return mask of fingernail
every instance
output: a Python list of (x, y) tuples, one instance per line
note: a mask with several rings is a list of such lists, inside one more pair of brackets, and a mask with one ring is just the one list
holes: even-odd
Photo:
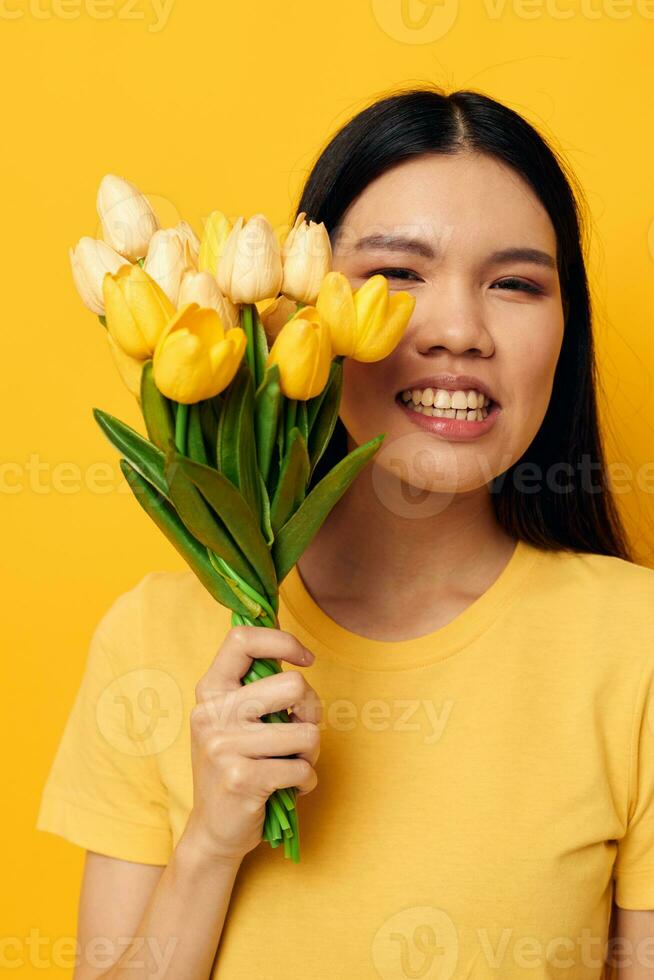
[(314, 661), (315, 657), (313, 653), (309, 650), (305, 649), (303, 656), (303, 660), (308, 663)]

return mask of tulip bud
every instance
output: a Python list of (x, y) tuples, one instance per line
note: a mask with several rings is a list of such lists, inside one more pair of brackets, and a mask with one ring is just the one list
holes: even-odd
[(120, 375), (127, 388), (136, 398), (140, 403), (140, 392), (142, 371), (146, 361), (134, 358), (125, 353), (122, 349), (115, 341), (108, 331), (106, 335), (109, 345), (112, 357)]
[(300, 212), (282, 247), (283, 277), (281, 291), (289, 297), (307, 304), (315, 303), (321, 283), (331, 267), (332, 253), (330, 239), (324, 224), (311, 221), (307, 224), (304, 220), (306, 212)]
[(282, 265), (279, 244), (271, 226), (263, 214), (257, 214), (244, 224), (243, 217), (238, 218), (227, 239), (223, 253), (217, 265), (216, 276), (220, 290), (235, 303), (255, 303), (259, 300), (278, 295), (282, 279)]
[(113, 175), (106, 175), (100, 183), (97, 196), (97, 211), (101, 221), (103, 240), (122, 255), (133, 261), (145, 256), (150, 239), (159, 226), (156, 215), (145, 195), (141, 194), (136, 186), (123, 178)]
[(103, 281), (103, 293), (107, 328), (112, 337), (125, 353), (137, 359), (146, 359), (152, 356), (157, 342), (166, 325), (175, 312), (175, 308), (161, 288), (139, 264), (122, 266), (115, 274), (107, 273)]
[(191, 245), (189, 239), (176, 228), (157, 230), (151, 238), (143, 267), (148, 274), (158, 283), (172, 303), (176, 306), (181, 279), (185, 272), (194, 268), (191, 251)]
[(372, 276), (354, 293), (346, 276), (336, 271), (331, 271), (323, 280), (316, 303), (316, 308), (329, 329), (334, 354), (346, 356), (361, 362), (373, 362), (386, 357), (398, 344), (407, 326), (415, 305), (415, 296), (401, 290), (389, 295), (387, 279), (380, 274)]
[(363, 362), (373, 362), (383, 359), (397, 346), (407, 326), (415, 305), (415, 296), (401, 290), (389, 295), (387, 278), (379, 274), (371, 277), (353, 294), (357, 323), (357, 336), (353, 358)]
[(311, 306), (305, 306), (298, 311), (281, 329), (274, 342), (267, 359), (266, 366), (278, 363), (282, 393), (288, 398), (304, 400), (314, 397), (322, 391), (328, 379), (333, 354), (327, 325), (322, 322), (315, 308)]
[(179, 292), (177, 305), (179, 309), (192, 301), (202, 307), (216, 309), (226, 329), (240, 326), (239, 308), (227, 298), (223, 296), (218, 287), (215, 277), (207, 271), (187, 271), (183, 276)]
[(222, 212), (216, 210), (210, 213), (205, 226), (200, 246), (198, 264), (198, 268), (202, 271), (207, 270), (215, 276), (218, 262), (223, 253), (225, 244), (232, 227), (230, 222)]
[(153, 375), (156, 386), (167, 397), (179, 403), (191, 404), (214, 396), (226, 388), (234, 377), (246, 348), (247, 340), (245, 333), (240, 327), (225, 330), (218, 313), (214, 309), (202, 308), (195, 303), (190, 303), (180, 309), (169, 323), (156, 346), (153, 361)]
[(69, 249), (69, 253), (74, 283), (79, 294), (84, 304), (90, 311), (99, 315), (104, 314), (104, 305), (102, 293), (102, 282), (106, 272), (115, 272), (128, 261), (103, 241), (84, 235), (73, 249)]
[(282, 294), (265, 307), (259, 314), (261, 320), (267, 337), (270, 342), (274, 340), (284, 325), (297, 310), (297, 304), (292, 300)]
[(355, 350), (357, 338), (357, 321), (353, 294), (350, 283), (346, 276), (338, 271), (330, 271), (326, 276), (321, 284), (316, 302), (316, 307), (320, 316), (329, 328), (332, 346), (335, 354), (351, 357)]

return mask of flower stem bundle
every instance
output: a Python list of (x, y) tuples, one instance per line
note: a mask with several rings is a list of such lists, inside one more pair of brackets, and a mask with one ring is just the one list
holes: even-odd
[[(263, 214), (231, 223), (220, 211), (211, 212), (200, 241), (186, 221), (162, 230), (147, 198), (126, 180), (108, 174), (101, 183), (97, 201), (104, 239), (83, 238), (70, 253), (74, 282), (85, 305), (101, 319), (118, 372), (139, 403), (147, 435), (143, 435), (103, 410), (93, 409), (97, 423), (121, 455), (121, 471), (139, 503), (188, 564), (214, 599), (231, 610), (232, 624), (278, 628), (279, 587), (335, 505), (382, 443), (383, 433), (344, 456), (318, 481), (315, 470), (332, 436), (339, 410), (345, 357), (372, 362), (390, 354), (408, 325), (415, 299), (407, 293), (389, 294), (386, 278), (374, 275), (354, 292), (344, 274), (331, 269), (332, 253), (326, 228), (300, 214), (281, 244)], [(296, 863), (300, 858), (296, 789), (277, 789), (267, 800), (262, 837)], [(278, 660), (255, 659), (241, 681), (245, 685), (283, 670)], [(287, 710), (262, 716), (266, 723), (289, 723), (293, 719)]]

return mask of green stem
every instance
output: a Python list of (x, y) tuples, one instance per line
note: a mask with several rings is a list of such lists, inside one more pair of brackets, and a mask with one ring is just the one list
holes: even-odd
[(252, 375), (255, 386), (257, 382), (256, 374), (254, 344), (253, 327), (253, 311), (252, 304), (244, 304), (241, 309), (241, 324), (246, 336), (247, 343), (246, 350), (246, 356)]
[(189, 405), (184, 403), (179, 403), (177, 406), (175, 420), (175, 444), (177, 449), (181, 454), (186, 455), (186, 438), (188, 418)]
[(286, 399), (286, 410), (284, 416), (284, 455), (285, 455), (289, 442), (291, 429), (295, 426), (297, 413), (297, 400), (293, 399)]

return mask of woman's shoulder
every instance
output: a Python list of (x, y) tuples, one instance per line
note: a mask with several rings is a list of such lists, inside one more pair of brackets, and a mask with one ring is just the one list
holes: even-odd
[(536, 565), (538, 580), (538, 593), (543, 606), (554, 619), (570, 627), (582, 625), (586, 634), (595, 637), (603, 646), (622, 645), (622, 641), (629, 640), (624, 649), (639, 650), (654, 663), (654, 569), (619, 557), (579, 551), (540, 551)]
[(176, 570), (152, 570), (141, 576), (112, 600), (96, 627), (95, 635), (118, 668), (133, 664), (172, 664), (192, 661), (198, 657), (202, 660), (215, 653), (220, 642), (231, 626), (231, 611), (213, 598), (190, 569)]

